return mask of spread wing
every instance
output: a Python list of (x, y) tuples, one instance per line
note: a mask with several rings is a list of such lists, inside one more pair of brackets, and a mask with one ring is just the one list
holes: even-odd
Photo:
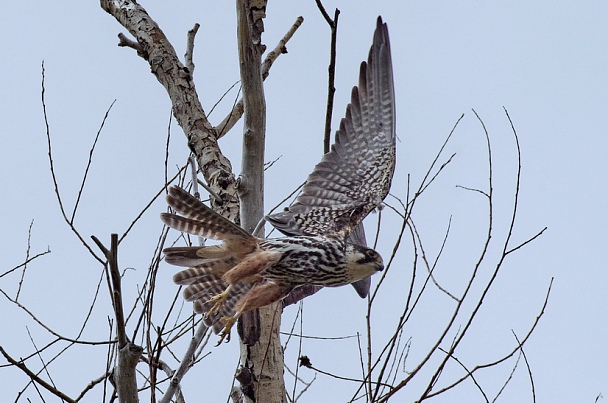
[(309, 176), (301, 194), (293, 205), (284, 211), (265, 217), (273, 226), (286, 235), (326, 235), (330, 234), (345, 235), (351, 233), (372, 210), (381, 204), (389, 191), (395, 164), (395, 114), (393, 76), (389, 40), (387, 27), (379, 16), (367, 63), (361, 62), (359, 85), (353, 88), (350, 103), (346, 110), (346, 116), (342, 119), (330, 152), (325, 155)]

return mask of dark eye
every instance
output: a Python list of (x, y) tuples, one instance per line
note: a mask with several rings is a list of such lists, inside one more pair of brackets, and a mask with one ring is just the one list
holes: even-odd
[(366, 255), (369, 259), (373, 259), (372, 260), (377, 258), (378, 254), (377, 252), (371, 249), (367, 249), (369, 250), (366, 250)]

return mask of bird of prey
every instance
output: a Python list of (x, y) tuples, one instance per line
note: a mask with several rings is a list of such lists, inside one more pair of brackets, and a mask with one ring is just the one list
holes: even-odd
[[(283, 212), (267, 216), (266, 220), (282, 233), (289, 236), (308, 235), (320, 235), (330, 232), (343, 225), (348, 225), (348, 242), (366, 246), (364, 227), (361, 221), (372, 210), (380, 205), (389, 192), (395, 164), (395, 114), (394, 91), (391, 58), (387, 27), (379, 16), (367, 63), (361, 62), (359, 85), (352, 90), (351, 103), (347, 108), (346, 115), (342, 120), (331, 151), (325, 155), (307, 179), (302, 192), (294, 204)], [(362, 299), (368, 295), (371, 279), (367, 277), (352, 284)], [(302, 295), (312, 294), (321, 288), (309, 285)]]
[(392, 67), (387, 26), (379, 17), (368, 59), (361, 64), (359, 83), (352, 91), (352, 96), (331, 149), (314, 168), (296, 202), (285, 211), (265, 218), (287, 236), (273, 239), (257, 238), (213, 211), (181, 188), (171, 186), (167, 199), (169, 205), (179, 214), (161, 213), (162, 221), (170, 227), (191, 234), (222, 241), (219, 245), (191, 247), (171, 247), (164, 250), (166, 261), (175, 265), (189, 267), (173, 276), (176, 283), (187, 286), (184, 291), (185, 300), (194, 301), (194, 311), (205, 315), (205, 322), (221, 335), (219, 343), (230, 340), (230, 330), (242, 313), (281, 300), (296, 288), (312, 286), (333, 287), (359, 282), (384, 268), (381, 256), (371, 248), (351, 242), (353, 232), (359, 231), (362, 220), (383, 201), (389, 191), (395, 164), (395, 117)]

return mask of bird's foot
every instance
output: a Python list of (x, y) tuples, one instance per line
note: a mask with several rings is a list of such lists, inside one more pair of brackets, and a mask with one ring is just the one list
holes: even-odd
[(230, 342), (230, 337), (231, 329), (238, 319), (234, 317), (223, 317), (219, 319), (223, 324), (224, 322), (224, 327), (222, 330), (220, 334), (220, 338), (217, 344), (216, 343), (216, 347), (220, 345), (225, 339), (226, 343)]
[(214, 303), (214, 304), (205, 315), (205, 318), (208, 318), (218, 313), (219, 313), (225, 302), (228, 296), (229, 288), (223, 292), (218, 294), (206, 302), (209, 303)]

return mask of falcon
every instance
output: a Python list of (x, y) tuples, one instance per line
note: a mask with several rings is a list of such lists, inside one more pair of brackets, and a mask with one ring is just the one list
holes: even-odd
[(266, 220), (287, 236), (272, 239), (258, 238), (216, 213), (181, 188), (174, 186), (169, 189), (166, 202), (179, 214), (163, 213), (160, 218), (167, 226), (183, 232), (220, 241), (218, 245), (191, 247), (174, 247), (163, 249), (168, 263), (189, 268), (175, 274), (173, 282), (186, 286), (183, 298), (194, 303), (194, 312), (204, 314), (204, 322), (221, 335), (218, 345), (224, 340), (229, 341), (231, 328), (243, 313), (283, 299), (295, 289), (310, 287), (335, 287), (354, 283), (369, 284), (368, 278), (385, 267), (379, 252), (353, 241), (362, 228), (362, 221), (370, 212), (380, 206), (389, 191), (395, 164), (395, 117), (392, 67), (387, 26), (379, 16), (368, 60), (361, 64), (359, 84), (355, 87), (331, 149), (314, 168), (295, 203), (283, 212), (267, 216)]

